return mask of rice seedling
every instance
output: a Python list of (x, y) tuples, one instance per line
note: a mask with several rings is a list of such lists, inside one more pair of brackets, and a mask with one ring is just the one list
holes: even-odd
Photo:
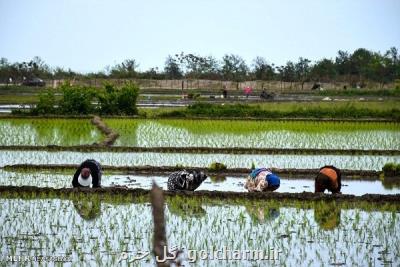
[(158, 147), (169, 147), (173, 146), (186, 147), (242, 147), (292, 148), (351, 149), (400, 149), (400, 128), (398, 123), (328, 122), (275, 121), (216, 120), (172, 120), (168, 119), (162, 120), (120, 119), (104, 119), (108, 126), (121, 135), (114, 145), (121, 146)]
[(20, 164), (79, 164), (89, 158), (94, 158), (102, 164), (113, 166), (175, 166), (178, 162), (185, 166), (200, 167), (207, 167), (214, 162), (222, 162), (229, 168), (248, 168), (254, 162), (255, 166), (266, 166), (281, 168), (314, 169), (327, 164), (332, 164), (341, 169), (360, 170), (381, 170), (382, 166), (387, 162), (400, 162), (400, 158), (396, 156), (364, 155), (287, 155), (283, 154), (275, 155), (250, 155), (228, 154), (182, 154), (178, 153), (132, 152), (72, 152), (68, 151), (54, 152), (43, 151), (3, 150), (0, 155), (0, 167), (7, 165)]
[(103, 137), (101, 133), (91, 124), (89, 119), (47, 119), (43, 118), (27, 119), (18, 118), (16, 119), (0, 119), (0, 145), (62, 145), (66, 146), (73, 145), (78, 145), (91, 144), (100, 141)]
[[(180, 196), (167, 198), (166, 221), (169, 244), (190, 249), (211, 251), (225, 248), (229, 250), (260, 250), (280, 249), (282, 257), (274, 263), (281, 265), (292, 265), (306, 262), (318, 265), (331, 264), (340, 264), (346, 259), (346, 265), (357, 265), (380, 264), (385, 260), (398, 264), (398, 252), (396, 248), (400, 242), (398, 204), (391, 204), (387, 206), (350, 202), (346, 203), (287, 201), (257, 201), (241, 200), (223, 201), (219, 199), (195, 199)], [(0, 241), (0, 249), (6, 254), (13, 253), (18, 254), (24, 251), (34, 255), (39, 247), (42, 254), (69, 255), (72, 259), (72, 264), (83, 262), (95, 265), (101, 258), (102, 264), (111, 265), (117, 264), (119, 253), (125, 250), (134, 255), (140, 250), (150, 251), (152, 235), (151, 208), (145, 203), (126, 201), (119, 204), (103, 204), (101, 213), (90, 221), (81, 216), (70, 200), (62, 200), (55, 197), (50, 199), (14, 199), (0, 198), (2, 206), (0, 234), (4, 237)], [(319, 223), (319, 218), (323, 213), (314, 211), (334, 207), (340, 214), (340, 220), (328, 229)], [(230, 266), (237, 263), (231, 260), (223, 261), (213, 260), (203, 261), (198, 259), (196, 264), (202, 266)], [(201, 208), (204, 213), (200, 216), (189, 212), (175, 213), (176, 207), (185, 207), (186, 210), (195, 211)], [(263, 264), (265, 261), (240, 261), (241, 265)], [(72, 197), (84, 201), (94, 200), (84, 195)], [(139, 263), (154, 264), (154, 260), (150, 257)], [(52, 224), (58, 224), (64, 228), (51, 227)], [(279, 212), (272, 216), (271, 209)], [(6, 220), (10, 216), (14, 220)]]

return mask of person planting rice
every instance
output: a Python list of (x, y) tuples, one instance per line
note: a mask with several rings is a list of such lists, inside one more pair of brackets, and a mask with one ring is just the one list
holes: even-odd
[(177, 190), (184, 190), (193, 191), (198, 188), (201, 184), (207, 177), (208, 176), (204, 174), (204, 172), (197, 170), (184, 170), (180, 171), (177, 171), (170, 174), (168, 180), (167, 186), (168, 190), (172, 191)]
[(327, 190), (332, 192), (333, 194), (340, 193), (341, 187), (341, 174), (340, 170), (335, 167), (330, 165), (323, 166), (325, 167), (320, 168), (319, 172), (316, 178), (315, 179), (315, 193), (322, 192), (324, 192), (327, 188)]
[(91, 187), (96, 188), (101, 187), (101, 181), (102, 169), (100, 163), (92, 159), (88, 159), (81, 163), (81, 164), (74, 174), (72, 182), (73, 187)]
[(244, 187), (246, 189), (250, 192), (253, 192), (274, 191), (279, 188), (280, 184), (280, 179), (276, 174), (272, 173), (271, 169), (267, 168), (255, 168), (249, 175), (246, 180)]

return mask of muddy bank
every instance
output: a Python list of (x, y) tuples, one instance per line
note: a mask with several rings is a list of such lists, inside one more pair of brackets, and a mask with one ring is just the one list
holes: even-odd
[[(337, 195), (317, 193), (317, 194), (304, 192), (302, 193), (279, 193), (275, 192), (255, 193), (233, 192), (211, 191), (196, 191), (192, 192), (182, 191), (177, 191), (173, 192), (169, 191), (163, 191), (166, 196), (178, 196), (194, 198), (202, 198), (204, 197), (214, 199), (225, 199), (268, 200), (290, 200), (313, 201), (348, 201), (353, 202), (362, 201), (379, 204), (380, 203), (389, 203), (400, 204), (400, 194), (392, 195), (367, 194), (360, 196), (349, 195), (341, 194)], [(142, 197), (148, 197), (150, 194), (150, 190), (142, 189), (129, 189), (120, 187), (98, 188), (94, 189), (76, 188), (64, 188), (60, 189), (32, 187), (26, 186), (19, 187), (11, 186), (0, 186), (0, 196), (8, 194), (12, 194), (15, 198), (19, 195), (28, 194), (32, 196), (37, 195), (41, 197), (46, 197), (49, 195), (60, 196), (73, 196), (82, 193), (89, 195), (96, 195)]]
[(0, 146), (0, 150), (17, 150), (40, 151), (61, 151), (84, 152), (145, 152), (168, 153), (204, 154), (247, 154), (286, 155), (376, 155), (389, 156), (400, 155), (400, 150), (382, 150), (374, 149), (370, 150), (356, 149), (326, 149), (280, 148), (242, 148), (238, 147), (230, 148), (194, 147), (142, 147), (120, 146), (112, 146), (112, 145), (118, 137), (118, 133), (113, 132), (110, 128), (106, 128), (106, 139), (99, 145), (95, 144), (91, 145), (61, 146), (54, 145), (40, 146), (13, 145), (9, 146)]
[[(309, 117), (299, 118), (301, 117), (290, 118), (292, 117), (269, 118), (243, 117), (205, 117), (201, 116), (183, 117), (168, 117), (156, 116), (152, 119), (163, 119), (186, 120), (241, 120), (264, 121), (314, 121), (337, 122), (369, 122), (373, 123), (380, 122), (387, 122), (398, 123), (399, 121), (395, 119), (378, 118), (329, 118)], [(64, 118), (62, 119), (72, 118), (91, 119), (93, 116), (85, 115), (42, 115), (34, 116), (27, 114), (28, 115), (15, 114), (17, 115), (4, 114), (0, 114), (0, 119), (7, 119), (30, 118), (48, 118)], [(146, 116), (113, 116), (102, 116), (103, 118), (122, 119), (146, 119)]]
[[(243, 176), (251, 172), (251, 169), (245, 168), (233, 168), (220, 171), (211, 170), (207, 168), (194, 167), (162, 166), (116, 166), (102, 165), (103, 171), (120, 172), (130, 174), (152, 174), (150, 175), (162, 174), (167, 175), (174, 171), (185, 169), (191, 169), (195, 168), (206, 172), (210, 176)], [(49, 165), (18, 164), (14, 165), (7, 165), (2, 168), (9, 171), (52, 170), (73, 170), (79, 167), (79, 165), (69, 164), (55, 165)], [(379, 179), (381, 172), (370, 170), (351, 170), (343, 169), (341, 170), (343, 178), (366, 179)], [(286, 176), (290, 178), (291, 176), (300, 177), (313, 177), (318, 173), (319, 169), (286, 169), (272, 168), (272, 171), (278, 174)]]
[(102, 121), (100, 117), (96, 116), (95, 115), (91, 121), (106, 137), (99, 145), (102, 146), (111, 146), (119, 136), (119, 134), (114, 131), (110, 128)]

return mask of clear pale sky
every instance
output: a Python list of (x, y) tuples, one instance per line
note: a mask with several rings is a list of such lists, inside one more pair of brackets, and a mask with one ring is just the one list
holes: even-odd
[(51, 66), (59, 66), (83, 72), (104, 70), (105, 66), (119, 63), (128, 58), (134, 58), (139, 62), (141, 71), (154, 67), (163, 68), (166, 57), (180, 52), (195, 53), (204, 56), (211, 55), (219, 59), (226, 53), (240, 54), (250, 65), (255, 56), (263, 56), (270, 62), (283, 65), (289, 60), (296, 61), (300, 56), (315, 60), (325, 57), (334, 58), (339, 50), (346, 50), (351, 52), (360, 47), (383, 52), (393, 46), (400, 48), (400, 0), (278, 0), (274, 1), (258, 0), (133, 0), (0, 0), (0, 57), (6, 57), (12, 62), (29, 60), (35, 56), (39, 56)]

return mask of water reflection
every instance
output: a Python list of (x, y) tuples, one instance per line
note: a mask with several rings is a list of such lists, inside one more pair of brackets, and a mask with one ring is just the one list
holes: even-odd
[(217, 176), (210, 176), (210, 179), (212, 183), (219, 183), (224, 182), (228, 179), (227, 178), (226, 176), (215, 175)]
[(187, 201), (181, 200), (177, 200), (179, 201), (174, 201), (170, 203), (168, 203), (168, 209), (170, 213), (178, 216), (185, 219), (186, 218), (200, 218), (207, 214), (206, 213), (206, 212), (202, 207), (200, 203), (188, 203)]
[(82, 219), (89, 221), (93, 220), (101, 215), (101, 203), (100, 199), (93, 199), (89, 200), (73, 200), (73, 204), (75, 209)]
[(262, 224), (269, 221), (272, 221), (279, 217), (280, 213), (280, 212), (279, 208), (262, 207), (246, 205), (245, 207), (247, 212), (249, 215), (253, 223), (258, 223)]
[(340, 222), (341, 214), (341, 209), (333, 202), (329, 203), (316, 204), (314, 210), (314, 218), (316, 222), (317, 222), (321, 229), (326, 230), (332, 230), (339, 226)]
[(382, 184), (385, 189), (393, 189), (400, 188), (400, 177), (384, 177), (382, 180)]

